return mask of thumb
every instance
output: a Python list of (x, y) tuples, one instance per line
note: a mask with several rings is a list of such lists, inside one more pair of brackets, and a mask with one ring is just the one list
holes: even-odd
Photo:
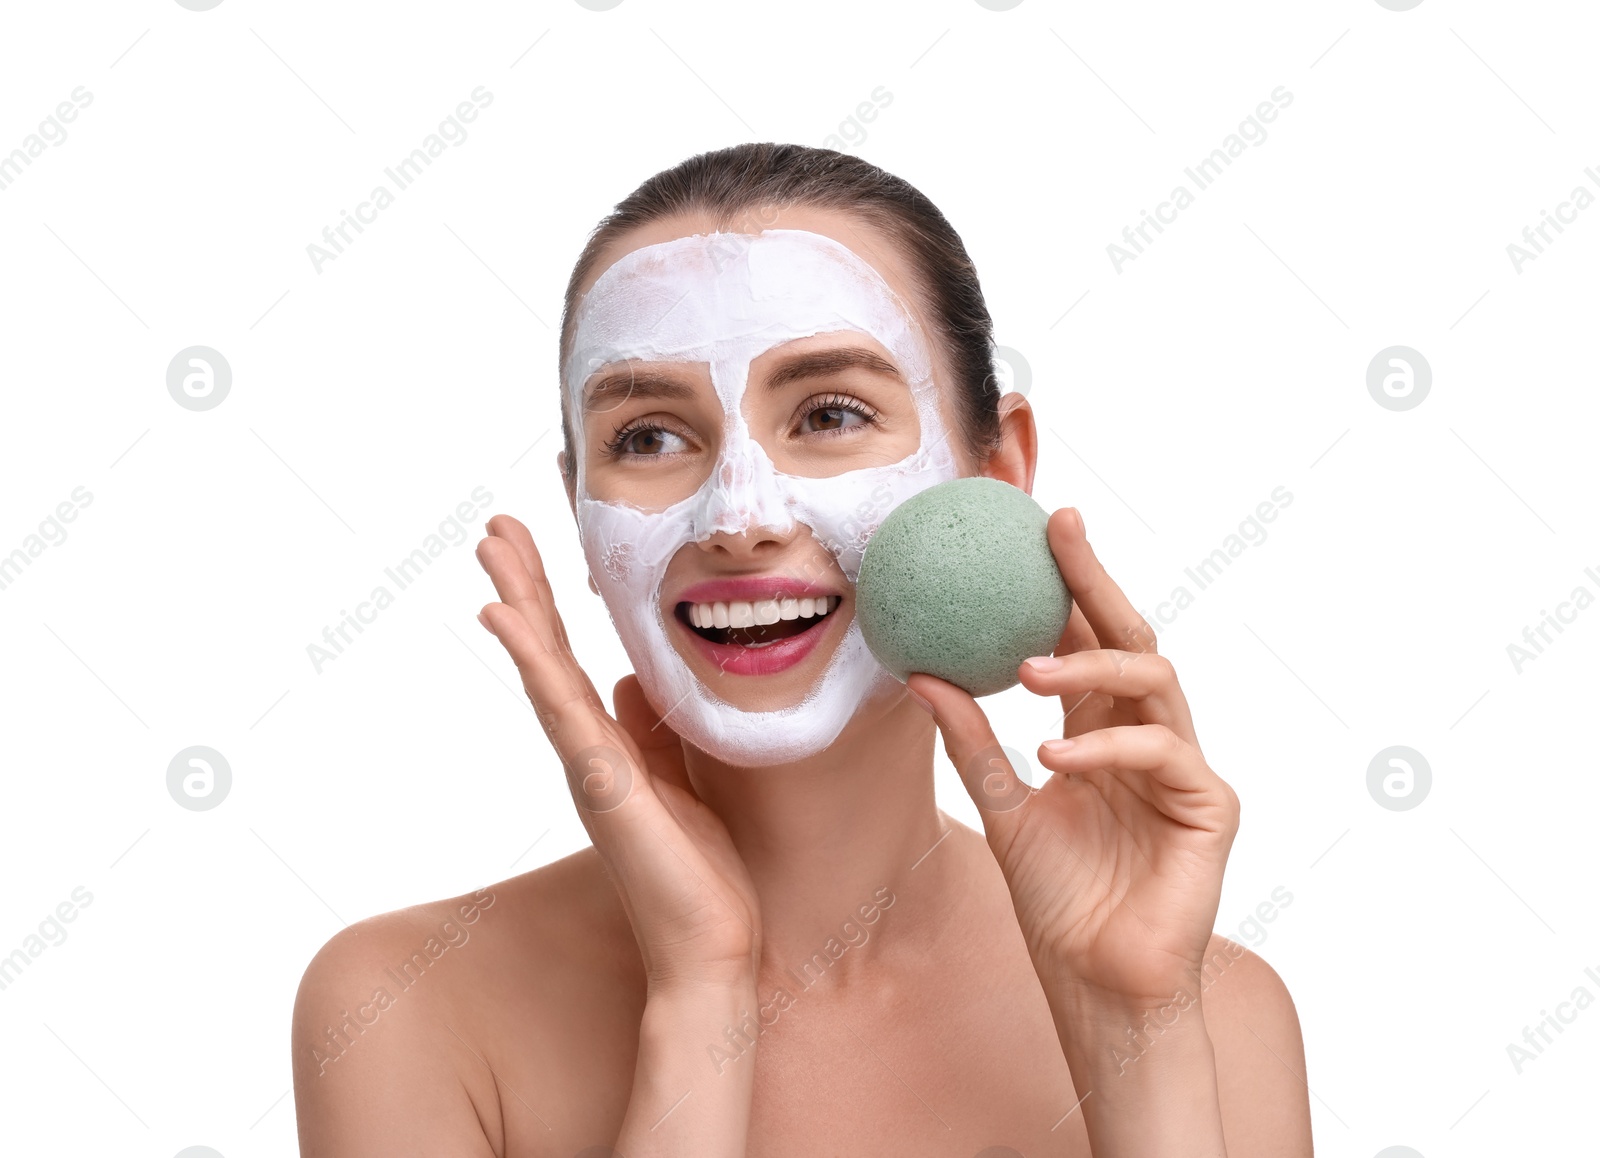
[(1004, 837), (1015, 827), (1018, 809), (1034, 791), (1017, 775), (999, 743), (986, 716), (976, 700), (962, 688), (926, 673), (911, 673), (906, 686), (929, 703), (947, 755), (980, 812), (988, 836)]
[(650, 703), (635, 673), (629, 673), (617, 681), (613, 693), (614, 714), (619, 724), (634, 741), (646, 761), (649, 774), (654, 778), (675, 784), (693, 796), (684, 767), (681, 738), (662, 718)]
[(630, 672), (616, 682), (613, 693), (614, 716), (643, 752), (678, 745), (679, 737), (661, 719), (646, 697), (636, 674)]

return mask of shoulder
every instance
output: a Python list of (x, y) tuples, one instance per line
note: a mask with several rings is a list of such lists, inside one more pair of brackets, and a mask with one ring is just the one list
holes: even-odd
[[(514, 1036), (539, 1034), (557, 994), (570, 1003), (626, 972), (628, 958), (618, 933), (630, 935), (616, 895), (592, 847), (531, 872), (457, 896), (375, 915), (345, 927), (322, 945), (304, 970), (295, 999), (291, 1032), (296, 1100), (303, 1154), (379, 1154), (402, 1138), (440, 1152), (479, 1153), (458, 1149), (464, 1136), (497, 1151), (500, 1116), (495, 1076)], [(523, 1051), (539, 1042), (523, 1037)]]
[[(466, 893), (372, 916), (347, 926), (325, 942), (306, 967), (300, 992), (315, 994), (330, 987), (371, 978), (408, 991), (425, 976), (448, 977), (443, 968), (448, 958), (479, 977), (505, 963), (504, 954), (515, 954), (523, 966), (543, 964), (553, 968), (574, 959), (569, 950), (607, 945), (619, 931), (624, 914), (598, 854), (590, 847), (532, 871)], [(462, 987), (459, 983), (428, 987), (431, 998), (445, 1002)]]
[(1219, 1094), (1230, 1155), (1308, 1155), (1312, 1153), (1305, 1051), (1297, 1011), (1286, 984), (1273, 968), (1255, 952), (1221, 935), (1211, 936), (1202, 981), (1202, 1009), (1216, 1059)]
[[(346, 926), (321, 946), (302, 974), (295, 1007), (296, 1029), (309, 1028), (311, 1022), (352, 1018), (350, 1032), (378, 1021), (381, 1014), (398, 1005), (401, 994), (437, 1007), (447, 1006), (450, 987), (445, 984), (421, 985), (425, 979), (446, 977), (445, 960), (453, 950), (461, 950), (490, 925), (483, 923), (498, 904), (502, 913), (508, 908), (504, 885), (481, 888), (472, 893), (375, 915)], [(319, 1063), (319, 1074), (351, 1047), (334, 1040), (333, 1057)]]

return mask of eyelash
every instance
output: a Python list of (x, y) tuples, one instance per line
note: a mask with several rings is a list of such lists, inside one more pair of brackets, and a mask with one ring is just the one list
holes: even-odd
[[(800, 416), (801, 422), (820, 410), (844, 410), (857, 414), (865, 420), (863, 425), (876, 425), (878, 420), (876, 413), (857, 399), (839, 394), (816, 399), (816, 404), (805, 410)], [(842, 433), (850, 427), (842, 427), (831, 430), (809, 432), (820, 435), (836, 435)]]
[[(863, 425), (877, 425), (878, 419), (877, 414), (859, 400), (843, 395), (835, 394), (818, 398), (799, 415), (799, 421), (803, 422), (814, 413), (824, 410), (845, 410), (856, 414), (864, 419)], [(677, 433), (646, 418), (641, 418), (627, 424), (616, 432), (606, 443), (604, 449), (609, 457), (663, 457), (660, 455), (632, 455), (622, 449), (634, 434), (644, 431), (661, 431), (667, 433)], [(835, 436), (845, 433), (851, 427), (840, 427), (835, 429), (808, 432), (814, 436)]]
[(644, 419), (637, 419), (621, 428), (605, 443), (604, 449), (607, 457), (659, 457), (659, 455), (630, 455), (621, 449), (635, 433), (651, 430), (674, 433), (657, 424)]

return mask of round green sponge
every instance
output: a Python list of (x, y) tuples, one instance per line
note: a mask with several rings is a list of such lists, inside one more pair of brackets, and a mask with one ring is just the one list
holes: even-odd
[(1028, 657), (1053, 653), (1071, 610), (1071, 599), (1046, 538), (1048, 515), (1026, 492), (1000, 480), (977, 476), (950, 480), (917, 493), (892, 511), (867, 544), (856, 582), (856, 614), (865, 642), (883, 665), (903, 682), (911, 672), (924, 672), (956, 684), (977, 698), (1018, 684), (1017, 667)]

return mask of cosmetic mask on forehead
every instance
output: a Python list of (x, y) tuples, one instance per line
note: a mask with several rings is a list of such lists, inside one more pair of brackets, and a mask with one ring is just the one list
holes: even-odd
[[(799, 759), (829, 747), (864, 701), (898, 682), (870, 653), (853, 616), (821, 675), (798, 702), (772, 711), (745, 711), (723, 698), (737, 683), (773, 677), (725, 674), (702, 682), (670, 642), (672, 607), (662, 607), (662, 580), (677, 551), (720, 532), (737, 534), (760, 526), (782, 534), (803, 523), (854, 584), (866, 543), (889, 512), (910, 496), (959, 473), (938, 410), (930, 350), (909, 312), (878, 273), (845, 245), (809, 230), (767, 230), (755, 235), (714, 233), (681, 238), (635, 250), (608, 268), (583, 298), (576, 313), (573, 345), (563, 378), (577, 437), (577, 523), (589, 568), (648, 699), (682, 738), (730, 765), (756, 767)], [(920, 424), (919, 448), (900, 462), (814, 478), (780, 472), (750, 432), (741, 408), (751, 361), (776, 345), (836, 330), (865, 332), (887, 348), (911, 390)], [(723, 412), (719, 458), (697, 492), (658, 511), (593, 499), (586, 488), (584, 424), (605, 420), (604, 412), (585, 416), (581, 391), (596, 370), (629, 360), (706, 363)]]

